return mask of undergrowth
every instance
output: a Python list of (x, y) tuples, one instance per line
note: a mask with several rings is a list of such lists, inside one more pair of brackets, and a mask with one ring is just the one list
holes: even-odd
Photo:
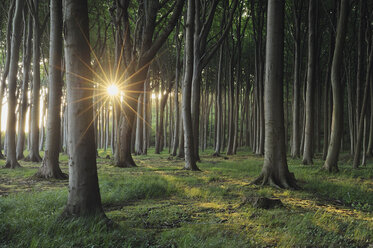
[[(207, 151), (202, 154), (202, 162), (198, 164), (203, 172), (193, 172), (182, 170), (183, 160), (170, 157), (166, 152), (156, 156), (151, 149), (148, 156), (136, 156), (137, 168), (124, 169), (113, 166), (112, 160), (104, 158), (111, 152), (100, 151), (98, 161), (99, 180), (103, 206), (107, 216), (116, 224), (112, 226), (97, 218), (76, 219), (62, 222), (59, 217), (67, 200), (67, 181), (44, 181), (35, 179), (32, 175), (36, 172), (39, 165), (35, 163), (21, 162), (23, 168), (15, 170), (0, 169), (0, 247), (252, 247), (269, 247), (273, 246), (288, 247), (367, 247), (373, 244), (373, 163), (369, 161), (368, 166), (353, 171), (349, 163), (340, 164), (340, 173), (332, 174), (321, 171), (322, 161), (315, 159), (315, 166), (302, 166), (300, 160), (289, 159), (289, 168), (295, 175), (302, 189), (295, 191), (256, 186), (249, 184), (260, 172), (263, 159), (243, 151), (228, 159), (212, 157), (212, 151)], [(258, 196), (275, 197), (283, 201), (284, 207), (267, 210), (254, 208), (247, 199)], [(67, 155), (61, 155), (61, 166), (63, 171), (67, 173)]]

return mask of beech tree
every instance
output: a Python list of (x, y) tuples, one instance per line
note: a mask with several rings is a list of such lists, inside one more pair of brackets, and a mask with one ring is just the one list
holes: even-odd
[(314, 100), (316, 72), (316, 16), (317, 0), (309, 0), (308, 24), (309, 22), (308, 31), (308, 54), (307, 77), (306, 102), (305, 111), (306, 118), (305, 121), (305, 135), (303, 157), (303, 164), (313, 164), (314, 142), (314, 112), (315, 114), (314, 105)]
[(332, 121), (331, 134), (329, 146), (327, 156), (323, 168), (328, 171), (338, 171), (338, 160), (341, 144), (342, 135), (343, 117), (343, 97), (341, 93), (341, 87), (342, 59), (346, 35), (346, 29), (348, 16), (349, 0), (341, 0), (340, 12), (338, 22), (335, 45), (334, 53), (331, 71), (331, 81), (333, 97), (333, 108)]
[(61, 64), (62, 58), (62, 0), (50, 0), (50, 21), (51, 25), (50, 38), (49, 79), (49, 95), (48, 108), (47, 131), (46, 147), (42, 164), (38, 171), (37, 176), (41, 177), (63, 179), (68, 176), (62, 172), (59, 166), (60, 138), (61, 120), (60, 116), (61, 108), (61, 101), (63, 80), (62, 79), (62, 68)]
[(265, 141), (264, 158), (264, 162), (261, 174), (253, 183), (269, 184), (283, 188), (295, 188), (297, 187), (293, 173), (289, 172), (286, 158), (285, 137), (284, 121), (283, 96), (284, 40), (284, 2), (280, 0), (268, 0), (267, 25), (266, 52), (265, 74), (264, 93)]
[(15, 142), (16, 128), (16, 117), (15, 113), (16, 103), (17, 99), (16, 98), (17, 77), (18, 67), (19, 53), (22, 36), (22, 13), (24, 6), (24, 0), (16, 0), (15, 8), (14, 13), (12, 24), (13, 28), (12, 27), (11, 49), (10, 54), (11, 54), (9, 67), (8, 88), (8, 105), (7, 128), (6, 140), (7, 146), (7, 151), (6, 168), (16, 168), (20, 166), (16, 158), (16, 146)]
[(69, 192), (67, 204), (62, 216), (65, 218), (92, 215), (104, 215), (101, 203), (97, 173), (95, 139), (93, 126), (92, 98), (93, 90), (90, 64), (89, 25), (87, 0), (64, 0), (64, 17), (63, 17), (65, 28), (64, 36), (65, 50), (68, 114), (68, 132), (69, 146)]

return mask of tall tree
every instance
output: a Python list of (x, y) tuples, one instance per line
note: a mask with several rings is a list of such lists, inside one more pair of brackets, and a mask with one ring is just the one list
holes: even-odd
[[(31, 58), (32, 34), (33, 36), (32, 27), (32, 20), (31, 16), (24, 11), (24, 33), (23, 56), (23, 78), (22, 87), (20, 108), (19, 115), (19, 121), (16, 152), (17, 160), (24, 158), (24, 154), (25, 132), (26, 116), (28, 105), (28, 94), (30, 74)], [(23, 8), (26, 10), (28, 8)]]
[(51, 27), (50, 31), (49, 72), (49, 97), (48, 104), (47, 127), (46, 147), (42, 164), (36, 176), (50, 178), (63, 179), (67, 177), (61, 170), (59, 166), (60, 137), (61, 121), (60, 113), (61, 111), (61, 107), (62, 87), (63, 85), (61, 69), (62, 67), (61, 63), (62, 59), (62, 0), (50, 0), (50, 23)]
[(316, 44), (317, 40), (316, 35), (316, 26), (317, 22), (316, 17), (317, 16), (316, 11), (317, 0), (309, 0), (308, 24), (309, 22), (308, 31), (308, 55), (307, 78), (306, 100), (305, 111), (306, 116), (305, 123), (305, 135), (303, 157), (303, 164), (313, 164), (314, 136), (314, 117), (315, 113), (314, 106), (314, 100), (316, 73)]
[(18, 67), (19, 53), (22, 36), (22, 13), (24, 6), (24, 0), (16, 0), (16, 4), (13, 19), (13, 24), (11, 43), (11, 53), (9, 69), (8, 88), (8, 109), (6, 142), (7, 144), (7, 158), (5, 166), (7, 168), (16, 168), (20, 166), (16, 158), (16, 146), (15, 142), (16, 120), (15, 110), (17, 101), (16, 98), (17, 77)]
[(31, 113), (31, 125), (30, 129), (31, 137), (31, 145), (29, 153), (27, 160), (34, 162), (41, 162), (42, 160), (39, 153), (39, 132), (40, 98), (40, 37), (39, 12), (39, 0), (28, 1), (29, 5), (30, 11), (33, 17), (33, 71), (32, 90)]
[(92, 96), (93, 92), (92, 79), (90, 64), (89, 25), (87, 0), (65, 0), (64, 19), (65, 30), (64, 37), (65, 43), (66, 73), (68, 111), (69, 149), (70, 153), (69, 166), (69, 192), (67, 204), (62, 216), (66, 218), (93, 215), (104, 215), (102, 207), (98, 181), (96, 159), (95, 140), (93, 126)]
[(185, 40), (185, 66), (184, 79), (182, 87), (182, 109), (184, 132), (184, 144), (185, 160), (185, 164), (184, 168), (190, 170), (199, 170), (196, 163), (196, 159), (194, 151), (193, 126), (192, 122), (191, 109), (191, 91), (192, 87), (193, 65), (193, 42), (195, 10), (194, 6), (195, 6), (194, 0), (188, 0), (187, 5), (187, 18)]
[(265, 136), (264, 162), (261, 174), (253, 183), (260, 182), (284, 188), (297, 188), (293, 174), (289, 172), (287, 164), (285, 142), (284, 116), (283, 101), (283, 90), (284, 48), (284, 1), (280, 0), (268, 0), (267, 27), (266, 56), (264, 95)]
[(301, 25), (302, 9), (304, 1), (293, 0), (293, 6), (294, 28), (294, 67), (293, 90), (293, 108), (292, 131), (292, 136), (291, 157), (295, 158), (300, 156), (300, 95), (300, 90), (301, 86), (300, 81), (301, 54)]
[(343, 102), (341, 78), (342, 68), (342, 64), (343, 60), (342, 58), (346, 35), (346, 31), (348, 16), (349, 0), (341, 0), (340, 14), (339, 14), (336, 38), (335, 46), (332, 65), (331, 74), (331, 81), (333, 97), (333, 106), (332, 121), (331, 134), (327, 156), (323, 168), (330, 172), (334, 171), (338, 171), (338, 160), (341, 144), (342, 137), (343, 119)]
[[(11, 47), (12, 27), (14, 10), (16, 1), (12, 1), (9, 8), (8, 15), (8, 20), (6, 36), (6, 59), (0, 84), (0, 101), (1, 105), (3, 102), (3, 98), (6, 84), (6, 80), (8, 76), (9, 72), (10, 63), (11, 57)], [(2, 107), (0, 107), (0, 129), (1, 127)], [(0, 149), (0, 158), (3, 159), (5, 158), (2, 152), (1, 147)], [(0, 133), (0, 141), (1, 139), (1, 131)]]
[(154, 58), (161, 47), (164, 43), (175, 26), (181, 13), (185, 0), (178, 0), (172, 7), (173, 12), (168, 21), (159, 32), (157, 36), (153, 37), (157, 24), (157, 13), (159, 13), (160, 5), (159, 1), (153, 0), (145, 0), (143, 4), (139, 7), (140, 11), (139, 18), (142, 19), (138, 24), (136, 31), (140, 33), (135, 34), (139, 39), (132, 43), (129, 37), (131, 27), (128, 16), (128, 2), (123, 0), (125, 3), (120, 4), (124, 7), (124, 34), (126, 42), (125, 47), (126, 54), (125, 59), (127, 67), (126, 71), (127, 77), (126, 84), (126, 102), (123, 107), (123, 112), (120, 118), (120, 122), (119, 126), (117, 144), (118, 153), (115, 160), (116, 165), (120, 167), (129, 167), (136, 166), (131, 154), (131, 137), (134, 120), (136, 116), (137, 102), (139, 95), (143, 92), (145, 79), (146, 80), (150, 63)]

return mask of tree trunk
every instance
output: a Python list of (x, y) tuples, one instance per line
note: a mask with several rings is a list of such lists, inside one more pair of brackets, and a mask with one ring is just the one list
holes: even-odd
[(338, 25), (337, 29), (335, 46), (333, 59), (332, 66), (331, 77), (331, 81), (333, 96), (333, 106), (332, 121), (331, 134), (327, 157), (323, 167), (326, 170), (330, 172), (334, 171), (338, 171), (338, 159), (341, 145), (343, 122), (343, 99), (341, 87), (342, 58), (346, 34), (347, 21), (348, 17), (349, 0), (341, 0), (340, 15), (338, 21)]
[(32, 91), (31, 114), (31, 126), (30, 130), (31, 134), (31, 143), (30, 152), (27, 158), (28, 161), (37, 162), (43, 161), (39, 154), (39, 128), (40, 94), (40, 31), (38, 13), (39, 4), (39, 0), (35, 0), (31, 3), (34, 7), (33, 20), (33, 78)]
[(36, 175), (42, 178), (47, 178), (64, 179), (68, 176), (62, 172), (59, 166), (60, 137), (61, 127), (61, 117), (60, 119), (62, 90), (63, 83), (62, 76), (60, 71), (62, 58), (62, 0), (51, 0), (50, 5), (51, 21), (49, 63), (49, 95), (48, 104), (47, 127), (47, 134), (45, 150), (43, 161)]
[[(300, 33), (301, 29), (301, 18), (302, 4), (297, 4), (301, 6), (293, 6), (294, 24), (294, 67), (293, 90), (293, 105), (292, 134), (292, 138), (291, 155), (294, 159), (300, 157), (300, 100), (300, 90), (301, 86), (300, 84), (301, 50), (300, 52), (301, 46), (301, 37)], [(293, 5), (300, 2), (294, 0)]]
[(316, 16), (317, 16), (316, 11), (317, 0), (310, 0), (309, 5), (309, 12), (308, 16), (309, 20), (308, 37), (308, 57), (307, 80), (306, 101), (305, 112), (306, 110), (305, 135), (303, 157), (303, 164), (307, 165), (309, 164), (313, 164), (314, 142), (314, 120), (315, 122), (314, 100), (315, 96), (314, 95), (316, 79), (316, 44), (317, 40), (316, 35), (316, 23), (317, 25)]
[(19, 50), (22, 37), (22, 13), (24, 5), (24, 0), (16, 0), (16, 4), (13, 19), (13, 26), (11, 44), (11, 53), (9, 69), (8, 88), (8, 106), (7, 129), (6, 136), (7, 152), (6, 150), (7, 157), (6, 161), (5, 168), (10, 168), (14, 169), (20, 166), (16, 159), (15, 129), (16, 125), (16, 120), (15, 109), (17, 101), (15, 95), (17, 84), (17, 77), (19, 54)]
[(356, 169), (359, 167), (360, 163), (360, 157), (363, 139), (364, 125), (364, 121), (366, 117), (366, 111), (368, 103), (369, 87), (369, 82), (371, 78), (370, 76), (372, 72), (373, 68), (372, 69), (373, 63), (373, 39), (371, 43), (372, 45), (370, 49), (369, 61), (367, 69), (365, 85), (364, 89), (364, 93), (362, 102), (361, 111), (359, 114), (359, 122), (357, 139), (355, 149), (354, 159), (353, 164), (353, 168)]
[(67, 86), (68, 118), (69, 140), (70, 159), (69, 160), (69, 192), (67, 205), (61, 216), (65, 218), (96, 215), (105, 216), (102, 208), (98, 182), (94, 131), (92, 126), (93, 120), (93, 111), (86, 111), (92, 105), (92, 98), (93, 88), (90, 82), (92, 75), (89, 66), (91, 61), (90, 57), (89, 42), (89, 28), (87, 0), (65, 0), (64, 22), (65, 28), (64, 38), (65, 42), (66, 70), (68, 72), (66, 76)]
[(264, 108), (265, 120), (265, 139), (264, 162), (261, 174), (254, 182), (262, 182), (263, 185), (268, 184), (283, 188), (297, 188), (293, 174), (289, 172), (287, 164), (285, 142), (284, 118), (283, 97), (283, 93), (284, 39), (284, 2), (276, 0), (269, 0), (268, 4), (267, 25), (266, 63), (265, 70), (264, 98), (265, 100)]
[[(32, 18), (29, 13), (26, 18), (24, 15), (25, 24), (24, 29), (24, 38), (23, 53), (24, 53), (23, 60), (23, 73), (22, 96), (22, 101), (20, 106), (19, 117), (19, 127), (18, 132), (16, 152), (17, 160), (23, 159), (24, 157), (23, 150), (24, 152), (25, 134), (25, 128), (26, 116), (28, 105), (28, 90), (30, 71), (31, 61), (32, 31)], [(25, 16), (26, 11), (24, 11)]]
[(220, 156), (220, 153), (222, 145), (222, 110), (223, 112), (222, 105), (222, 98), (221, 94), (222, 88), (222, 72), (223, 52), (223, 45), (220, 46), (218, 72), (216, 90), (217, 91), (216, 96), (217, 100), (216, 101), (216, 113), (217, 111), (216, 118), (216, 132), (215, 136), (216, 138), (215, 147), (215, 151), (213, 155), (214, 156)]
[(187, 16), (187, 20), (185, 40), (185, 51), (186, 55), (185, 64), (185, 71), (184, 80), (182, 88), (183, 99), (182, 100), (182, 108), (184, 132), (184, 142), (185, 160), (185, 164), (184, 169), (191, 170), (199, 170), (196, 163), (193, 134), (194, 135), (193, 129), (193, 125), (191, 113), (191, 92), (192, 88), (193, 66), (194, 57), (193, 50), (193, 41), (195, 13), (194, 4), (194, 0), (188, 0)]
[(175, 93), (174, 102), (174, 135), (173, 133), (174, 140), (173, 138), (172, 156), (176, 156), (177, 155), (177, 151), (179, 140), (179, 125), (180, 127), (179, 118), (179, 88), (179, 74), (181, 63), (180, 64), (181, 45), (181, 41), (178, 37), (179, 33), (179, 21), (176, 27), (175, 37), (176, 47), (176, 59), (175, 84), (175, 88), (174, 95)]
[[(3, 101), (6, 79), (8, 76), (10, 64), (11, 56), (11, 47), (12, 27), (15, 4), (16, 1), (12, 1), (8, 12), (8, 21), (6, 37), (6, 59), (1, 80), (0, 87), (0, 103), (4, 102)], [(0, 129), (1, 131), (2, 105), (0, 108)], [(0, 147), (0, 159), (4, 159), (5, 158)], [(2, 132), (0, 131), (0, 141), (2, 140), (1, 137)], [(4, 145), (5, 145), (7, 138), (5, 137), (4, 141)], [(6, 154), (5, 150), (4, 153)]]

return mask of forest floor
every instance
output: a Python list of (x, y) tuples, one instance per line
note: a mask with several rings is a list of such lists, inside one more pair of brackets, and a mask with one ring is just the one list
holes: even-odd
[[(62, 223), (58, 218), (66, 203), (68, 181), (42, 180), (33, 177), (40, 164), (20, 161), (23, 168), (14, 170), (0, 168), (0, 247), (215, 247), (358, 247), (373, 247), (373, 161), (368, 161), (368, 165), (358, 170), (353, 170), (347, 155), (340, 164), (340, 173), (330, 174), (319, 170), (323, 162), (319, 159), (315, 159), (315, 166), (302, 166), (300, 160), (289, 159), (289, 168), (295, 175), (302, 190), (285, 190), (251, 185), (250, 183), (260, 172), (264, 159), (243, 151), (227, 159), (212, 157), (212, 151), (202, 152), (202, 162), (198, 164), (202, 172), (182, 171), (183, 161), (169, 156), (166, 152), (156, 156), (151, 149), (148, 156), (134, 156), (139, 167), (127, 169), (114, 167), (111, 159), (102, 159), (107, 153), (101, 150), (97, 161), (101, 195), (105, 213), (116, 225), (109, 227), (103, 222), (97, 219), (79, 219)], [(269, 209), (255, 208), (251, 202), (258, 197), (279, 198), (284, 205)], [(67, 173), (67, 156), (61, 155), (61, 169)], [(0, 166), (5, 165), (2, 159)]]

